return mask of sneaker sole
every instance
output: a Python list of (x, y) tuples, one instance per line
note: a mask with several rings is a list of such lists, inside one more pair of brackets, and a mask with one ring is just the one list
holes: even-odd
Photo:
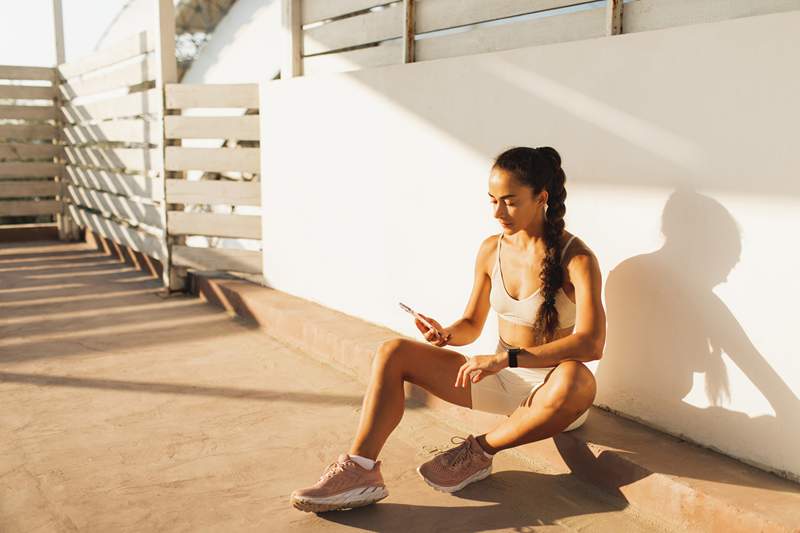
[(483, 479), (489, 476), (492, 472), (492, 466), (491, 463), (488, 467), (482, 470), (478, 471), (474, 474), (457, 485), (448, 487), (436, 484), (431, 481), (422, 474), (419, 465), (416, 469), (421, 478), (429, 485), (436, 490), (447, 493), (452, 493), (461, 490), (469, 484)]
[(309, 512), (322, 512), (355, 508), (373, 504), (385, 498), (389, 495), (385, 486), (373, 486), (369, 487), (360, 487), (340, 494), (325, 498), (297, 497), (292, 497), (291, 502), (294, 507), (302, 511)]

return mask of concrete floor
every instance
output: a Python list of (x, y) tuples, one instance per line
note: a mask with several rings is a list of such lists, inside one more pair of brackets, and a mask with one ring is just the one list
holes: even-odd
[(452, 495), (434, 491), (419, 478), (415, 466), (428, 459), (430, 446), (451, 447), (450, 437), (459, 433), (436, 415), (408, 400), (405, 416), (380, 455), (390, 496), (377, 504), (354, 510), (312, 514), (295, 510), (288, 501), (291, 490), (314, 483), (326, 465), (348, 449), (357, 425), (365, 386), (342, 373), (280, 343), (250, 325), (193, 297), (180, 296), (164, 299), (155, 294), (159, 283), (81, 243), (46, 242), (0, 245), (0, 393), (4, 403), (0, 412), (0, 531), (193, 531), (553, 531), (630, 532), (664, 531), (571, 475), (551, 475), (501, 451), (492, 476)]

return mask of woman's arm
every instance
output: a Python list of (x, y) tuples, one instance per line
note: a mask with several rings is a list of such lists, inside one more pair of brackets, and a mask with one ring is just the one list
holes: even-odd
[[(596, 258), (591, 254), (579, 254), (571, 258), (567, 266), (571, 281), (575, 287), (576, 309), (576, 320), (575, 329), (572, 334), (538, 346), (525, 347), (517, 356), (518, 367), (538, 368), (555, 366), (566, 360), (576, 360), (584, 362), (601, 359), (605, 342), (606, 318), (601, 298), (602, 276)], [(497, 355), (498, 361), (507, 357), (504, 352)]]

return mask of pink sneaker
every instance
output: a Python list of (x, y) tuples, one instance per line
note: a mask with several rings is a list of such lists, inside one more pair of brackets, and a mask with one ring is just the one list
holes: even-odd
[(371, 470), (367, 470), (352, 460), (349, 455), (344, 453), (339, 455), (336, 461), (328, 465), (318, 481), (310, 487), (296, 490), (291, 494), (290, 501), (295, 508), (308, 512), (319, 512), (343, 509), (348, 509), (372, 504), (387, 497), (388, 493), (380, 469), (382, 461), (377, 461)]
[(452, 438), (463, 439), (462, 443), (455, 447), (438, 454), (433, 458), (418, 467), (417, 471), (424, 480), (433, 488), (444, 492), (456, 492), (471, 483), (488, 477), (492, 470), (492, 458), (485, 455), (483, 450), (473, 435), (469, 435), (466, 439), (458, 436), (451, 438), (451, 442), (455, 442)]

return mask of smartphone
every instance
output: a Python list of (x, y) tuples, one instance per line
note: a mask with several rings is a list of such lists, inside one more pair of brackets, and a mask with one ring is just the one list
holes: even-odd
[(408, 306), (402, 303), (403, 302), (398, 302), (401, 308), (422, 322), (426, 326), (431, 329), (435, 331), (439, 334), (438, 330), (431, 324), (415, 311)]

